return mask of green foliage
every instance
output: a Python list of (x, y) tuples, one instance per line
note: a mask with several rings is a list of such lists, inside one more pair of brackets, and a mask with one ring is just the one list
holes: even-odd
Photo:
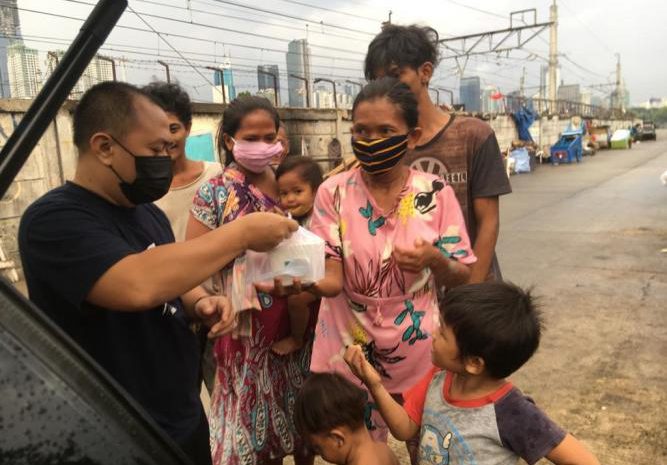
[(244, 97), (253, 95), (248, 91), (242, 91), (237, 94), (237, 98), (240, 97)]
[(654, 108), (650, 109), (640, 108), (632, 108), (630, 111), (634, 113), (637, 117), (643, 120), (653, 121), (660, 126), (667, 126), (667, 107), (662, 108)]

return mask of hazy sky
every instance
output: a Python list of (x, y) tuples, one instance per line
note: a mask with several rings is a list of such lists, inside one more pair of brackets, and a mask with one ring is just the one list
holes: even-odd
[[(550, 0), (425, 0), (399, 1), (249, 0), (130, 0), (130, 6), (158, 31), (189, 60), (196, 65), (205, 78), (187, 66), (171, 65), (172, 76), (187, 86), (195, 100), (210, 101), (212, 72), (203, 68), (224, 62), (224, 55), (231, 56), (237, 91), (256, 90), (257, 82), (255, 71), (258, 64), (279, 64), (281, 73), (286, 73), (285, 54), (288, 41), (308, 37), (313, 55), (313, 75), (340, 80), (362, 78), (362, 62), (368, 43), (392, 10), (392, 22), (401, 24), (414, 23), (427, 24), (437, 29), (442, 37), (467, 34), (509, 27), (509, 11), (536, 7), (539, 22), (548, 21)], [(562, 80), (567, 84), (593, 85), (614, 82), (616, 54), (620, 52), (624, 78), (633, 103), (640, 103), (651, 97), (667, 97), (667, 2), (662, 0), (608, 1), (559, 0), (559, 48)], [(466, 76), (480, 75), (484, 85), (497, 85), (504, 93), (517, 89), (522, 68), (526, 68), (526, 86), (529, 93), (539, 85), (540, 68), (549, 51), (547, 30), (526, 45), (524, 50), (500, 56), (486, 55), (471, 59), (466, 69)], [(117, 28), (107, 40), (103, 54), (127, 58), (127, 79), (140, 85), (155, 77), (164, 78), (164, 70), (155, 60), (184, 63), (167, 44), (153, 33)], [(22, 30), (28, 44), (44, 52), (64, 47), (63, 43), (76, 35), (82, 22), (21, 10)], [(19, 8), (83, 18), (91, 11), (94, 0), (18, 0)], [(454, 60), (444, 59), (438, 69), (435, 86), (458, 89)], [(144, 29), (148, 27), (128, 9), (119, 24)], [(282, 98), (286, 99), (286, 77), (281, 76)], [(595, 90), (594, 95), (604, 96), (608, 91)], [(181, 23), (149, 15), (175, 18)], [(195, 25), (186, 22), (205, 24), (211, 27)], [(305, 18), (311, 21), (306, 30)], [(189, 2), (192, 12), (185, 9)]]

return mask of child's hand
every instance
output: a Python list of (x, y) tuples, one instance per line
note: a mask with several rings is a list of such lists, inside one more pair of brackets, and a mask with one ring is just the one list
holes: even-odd
[(382, 384), (381, 376), (366, 359), (363, 353), (361, 346), (357, 345), (348, 346), (343, 358), (354, 375), (362, 381), (370, 390)]

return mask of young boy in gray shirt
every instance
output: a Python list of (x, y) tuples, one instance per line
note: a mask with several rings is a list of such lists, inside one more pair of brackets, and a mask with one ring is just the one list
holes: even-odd
[(556, 464), (581, 465), (599, 465), (598, 460), (575, 438), (561, 429), (527, 397), (505, 379), (529, 360), (539, 345), (542, 321), (529, 293), (511, 284), (499, 281), (461, 286), (449, 291), (440, 306), (441, 327), (433, 336), (432, 360), (434, 367), (420, 382), (404, 394), (403, 407), (383, 388), (380, 376), (369, 363), (358, 346), (347, 348), (345, 359), (353, 373), (368, 387), (379, 410), (394, 436), (400, 440), (408, 440), (420, 433), (419, 464), (454, 465), (463, 464), (494, 465), (516, 464), (519, 456), (531, 465), (544, 457)]

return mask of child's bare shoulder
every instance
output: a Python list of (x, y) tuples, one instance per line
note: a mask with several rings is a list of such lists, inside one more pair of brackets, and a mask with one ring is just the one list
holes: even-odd
[(376, 442), (375, 447), (375, 456), (376, 460), (367, 464), (380, 465), (399, 465), (399, 461), (393, 451), (390, 449), (388, 445), (384, 443)]

